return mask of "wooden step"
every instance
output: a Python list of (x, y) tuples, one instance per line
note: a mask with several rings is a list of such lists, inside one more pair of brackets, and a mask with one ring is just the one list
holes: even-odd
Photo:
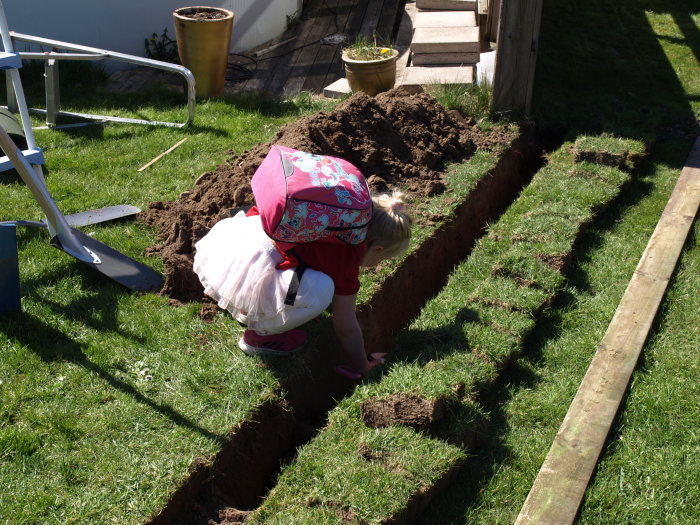
[(479, 27), (454, 27), (440, 28), (424, 27), (415, 29), (411, 45), (412, 52), (417, 53), (478, 53), (480, 50), (479, 31)]
[(413, 66), (428, 65), (473, 65), (479, 62), (480, 58), (480, 53), (412, 53), (411, 58), (411, 63)]
[(472, 11), (421, 11), (416, 14), (416, 19), (414, 23), (414, 28), (424, 28), (428, 27), (433, 28), (458, 27), (463, 27), (476, 26), (476, 14)]
[(397, 80), (397, 85), (409, 87), (413, 87), (438, 84), (442, 85), (449, 84), (466, 85), (474, 82), (475, 68), (471, 66), (450, 66), (438, 67), (412, 66), (405, 69), (402, 78)]
[(478, 6), (477, 0), (416, 0), (416, 7), (421, 10), (425, 9), (428, 10), (457, 10), (476, 11)]

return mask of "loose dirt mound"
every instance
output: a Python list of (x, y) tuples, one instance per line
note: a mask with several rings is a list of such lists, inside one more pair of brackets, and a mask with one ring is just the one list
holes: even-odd
[(274, 143), (301, 150), (344, 158), (356, 165), (366, 176), (371, 189), (376, 192), (399, 188), (414, 200), (443, 192), (445, 188), (439, 168), (444, 160), (464, 160), (477, 149), (506, 144), (513, 138), (502, 130), (486, 135), (470, 120), (465, 120), (456, 112), (447, 112), (434, 98), (424, 93), (412, 95), (393, 89), (374, 98), (358, 93), (339, 105), (331, 112), (322, 112), (285, 125), (270, 143), (261, 144), (242, 154), (233, 157), (213, 171), (205, 173), (195, 182), (195, 187), (173, 202), (154, 202), (140, 216), (147, 224), (158, 227), (157, 242), (148, 252), (161, 255), (166, 267), (165, 283), (162, 292), (179, 301), (202, 300), (203, 290), (192, 268), (194, 245), (218, 221), (230, 215), (230, 209), (254, 203), (249, 180)]

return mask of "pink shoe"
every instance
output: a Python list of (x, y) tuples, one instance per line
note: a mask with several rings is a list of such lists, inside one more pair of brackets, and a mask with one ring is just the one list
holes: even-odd
[(243, 337), (239, 341), (239, 346), (242, 351), (249, 355), (287, 355), (296, 352), (305, 345), (307, 338), (305, 331), (301, 330), (290, 330), (283, 333), (264, 336), (258, 334), (253, 330), (248, 329), (244, 333)]

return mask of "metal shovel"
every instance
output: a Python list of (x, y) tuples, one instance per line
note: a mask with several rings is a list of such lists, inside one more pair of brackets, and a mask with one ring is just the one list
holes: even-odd
[(0, 145), (46, 215), (46, 225), (52, 238), (51, 244), (133, 291), (147, 291), (160, 287), (163, 279), (158, 272), (132, 259), (72, 227), (62, 214), (46, 188), (42, 177), (25, 158), (23, 154), (4, 129), (0, 125)]

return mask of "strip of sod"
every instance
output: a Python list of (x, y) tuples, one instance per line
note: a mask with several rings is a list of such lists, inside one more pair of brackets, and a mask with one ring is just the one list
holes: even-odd
[(644, 152), (644, 144), (603, 136), (583, 137), (560, 148), (484, 238), (478, 242), (473, 254), (455, 270), (445, 288), (425, 306), (419, 317), (399, 336), (399, 350), (393, 354), (390, 369), (382, 376), (362, 385), (331, 412), (327, 426), (307, 445), (301, 448), (295, 461), (285, 468), (264, 503), (249, 517), (247, 523), (402, 523), (428, 503), (432, 495), (448, 484), (484, 436), (487, 416), (477, 402), (479, 393), (492, 386), (505, 366), (516, 358), (537, 317), (562, 287), (564, 269), (579, 233), (597, 212), (614, 200), (631, 176), (631, 169)]

